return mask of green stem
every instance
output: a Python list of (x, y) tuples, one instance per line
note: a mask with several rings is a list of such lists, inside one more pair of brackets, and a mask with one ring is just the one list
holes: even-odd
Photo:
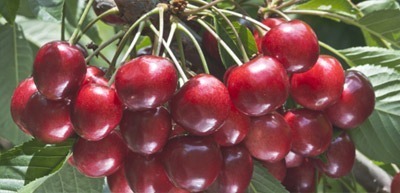
[(85, 19), (94, 1), (95, 0), (89, 0), (89, 1), (86, 6), (81, 16), (76, 28), (73, 33), (69, 41), (70, 44), (76, 44), (76, 43), (79, 39), (78, 40), (78, 36), (81, 26), (82, 26)]
[(100, 45), (93, 53), (88, 56), (85, 60), (86, 63), (89, 63), (92, 58), (98, 54), (99, 54), (99, 52), (116, 40), (123, 36), (125, 32), (121, 31), (119, 32), (105, 42)]
[(213, 1), (209, 3), (201, 1), (197, 1), (195, 2), (199, 2), (205, 5), (200, 7), (190, 10), (186, 11), (184, 11), (184, 15), (188, 16), (189, 15), (194, 14), (209, 8), (221, 2), (226, 1), (224, 0), (217, 0)]
[(334, 48), (323, 42), (319, 41), (319, 45), (322, 46), (322, 47), (336, 55), (345, 61), (348, 65), (352, 67), (357, 66), (353, 63), (354, 62), (350, 60), (345, 56), (337, 50)]
[(392, 163), (391, 165), (396, 173), (399, 173), (400, 171), (399, 167), (395, 164)]
[(104, 12), (98, 16), (88, 24), (86, 25), (80, 34), (78, 38), (79, 38), (86, 32), (97, 22), (104, 17), (105, 17), (112, 14), (118, 14), (119, 12), (118, 8), (117, 7), (113, 7), (115, 8), (112, 8)]
[(66, 10), (66, 3), (64, 0), (62, 11), (61, 30), (61, 41), (65, 41), (65, 26)]
[[(168, 37), (167, 42), (167, 46), (170, 47), (172, 40), (175, 34), (177, 27), (177, 25), (174, 21), (171, 25), (171, 27)], [(162, 57), (166, 57), (166, 53), (165, 50), (162, 56)]]
[(341, 178), (336, 179), (343, 184), (351, 193), (357, 193), (356, 190), (355, 191), (353, 187), (352, 187), (345, 181)]
[(179, 31), (176, 35), (177, 35), (177, 39), (178, 47), (180, 55), (181, 62), (182, 64), (182, 68), (185, 69), (186, 69), (186, 61), (183, 45), (182, 41), (181, 34)]
[(270, 11), (277, 14), (283, 18), (287, 21), (289, 21), (292, 19), (289, 17), (284, 13), (279, 10), (275, 9), (266, 9), (266, 11)]
[(237, 17), (244, 19), (262, 28), (267, 31), (271, 30), (270, 29), (269, 27), (262, 23), (248, 16), (242, 15), (244, 14), (237, 13), (233, 11), (226, 10), (220, 9), (221, 12), (224, 13)]
[(287, 1), (284, 3), (276, 7), (277, 10), (282, 10), (284, 8), (288, 7), (297, 3), (301, 1), (297, 0), (290, 0), (288, 1)]
[(159, 8), (159, 32), (160, 36), (158, 36), (158, 43), (156, 45), (155, 51), (154, 55), (159, 56), (160, 54), (161, 47), (163, 38), (164, 30), (164, 10), (165, 10), (161, 5)]

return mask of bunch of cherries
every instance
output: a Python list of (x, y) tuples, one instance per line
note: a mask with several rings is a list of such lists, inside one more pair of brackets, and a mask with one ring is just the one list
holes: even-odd
[[(112, 192), (136, 192), (140, 193), (155, 192), (167, 193), (186, 192), (216, 192), (221, 193), (244, 192), (249, 184), (253, 173), (253, 160), (259, 161), (291, 192), (315, 192), (316, 169), (330, 177), (339, 178), (351, 171), (355, 156), (355, 147), (345, 130), (355, 128), (364, 122), (374, 109), (375, 95), (371, 84), (363, 74), (354, 70), (344, 71), (339, 61), (332, 56), (320, 55), (317, 37), (310, 27), (300, 20), (285, 21), (278, 19), (267, 19), (263, 22), (272, 29), (263, 36), (255, 34), (261, 54), (242, 65), (229, 68), (225, 74), (224, 83), (209, 74), (199, 74), (192, 77), (179, 88), (177, 71), (169, 59), (157, 56), (145, 55), (132, 59), (117, 70), (114, 82), (109, 82), (98, 67), (87, 65), (84, 56), (78, 47), (62, 41), (49, 42), (40, 48), (34, 61), (32, 77), (25, 79), (16, 89), (12, 98), (11, 111), (13, 119), (20, 129), (45, 143), (60, 143), (71, 137), (77, 137), (70, 161), (80, 172), (89, 177), (106, 177)], [(334, 130), (339, 132), (334, 136)]]

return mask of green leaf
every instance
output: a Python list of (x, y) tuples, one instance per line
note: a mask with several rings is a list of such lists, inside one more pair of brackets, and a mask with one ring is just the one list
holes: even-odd
[(64, 0), (28, 0), (30, 6), (34, 15), (39, 19), (45, 21), (55, 22), (59, 23), (61, 21), (63, 8)]
[(381, 10), (398, 9), (400, 8), (399, 3), (394, 0), (370, 0), (361, 2), (360, 3), (356, 5), (359, 7), (360, 11), (364, 13), (364, 14), (368, 14), (373, 12)]
[(249, 186), (247, 190), (248, 193), (289, 193), (278, 180), (273, 177), (267, 170), (267, 169), (262, 166), (259, 162), (255, 161), (254, 164), (253, 172), (253, 176)]
[(0, 122), (0, 136), (1, 136), (9, 140), (14, 144), (19, 144), (26, 141), (30, 138), (19, 129), (14, 123), (11, 117), (11, 114), (9, 109), (12, 95), (14, 90), (21, 80), (25, 79), (30, 74), (33, 61), (32, 51), (26, 39), (25, 38), (20, 25), (16, 24), (12, 26), (7, 24), (0, 24), (0, 47), (3, 49), (0, 49), (0, 83), (1, 81), (0, 90), (1, 95), (0, 100)]
[(359, 12), (351, 2), (347, 0), (312, 0), (305, 3), (299, 5), (295, 7), (295, 9), (300, 10), (316, 10), (339, 14), (345, 16), (355, 19), (359, 17)]
[(371, 64), (389, 67), (389, 68), (393, 68), (400, 72), (400, 51), (397, 51), (383, 48), (373, 47), (353, 47), (355, 48), (350, 48), (338, 51), (341, 53), (349, 59), (353, 63), (358, 66), (360, 65)]
[(20, 1), (18, 0), (0, 0), (0, 14), (6, 19), (8, 23), (13, 24), (14, 24), (14, 19), (15, 21), (16, 16)]
[[(56, 23), (48, 22), (43, 21), (35, 19), (28, 19), (20, 17), (17, 17), (17, 18), (16, 22), (21, 25), (24, 31), (27, 40), (33, 44), (40, 48), (43, 45), (51, 41), (60, 40), (61, 29), (61, 25)], [(66, 36), (70, 35), (67, 32)]]
[(256, 54), (258, 51), (254, 36), (253, 35), (253, 34), (247, 27), (243, 25), (239, 25), (238, 33), (241, 40), (248, 56), (252, 56)]
[(354, 69), (362, 72), (368, 77), (374, 87), (376, 98), (375, 110), (369, 118), (359, 127), (350, 131), (351, 137), (355, 144), (357, 149), (371, 159), (388, 163), (393, 163), (400, 164), (400, 145), (398, 142), (400, 138), (400, 73), (392, 69), (385, 67), (368, 65), (364, 65), (353, 68)]

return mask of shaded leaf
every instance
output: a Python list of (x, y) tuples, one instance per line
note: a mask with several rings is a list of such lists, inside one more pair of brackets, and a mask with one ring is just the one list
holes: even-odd
[(312, 10), (327, 11), (325, 12), (335, 13), (355, 19), (358, 18), (359, 12), (351, 2), (347, 0), (312, 0), (299, 5), (295, 7), (295, 9)]
[(394, 0), (367, 0), (369, 1), (364, 1), (357, 4), (357, 7), (359, 7), (360, 11), (364, 13), (364, 14), (368, 14), (377, 11), (382, 10), (395, 9), (399, 9), (400, 7), (398, 3)]
[[(56, 23), (48, 22), (43, 21), (35, 19), (28, 19), (20, 17), (17, 17), (17, 23), (22, 26), (23, 29), (27, 40), (35, 45), (40, 48), (43, 45), (51, 41), (60, 40), (61, 29), (61, 25)], [(67, 38), (69, 35), (67, 32), (66, 34)]]
[(250, 184), (247, 190), (248, 193), (289, 193), (280, 182), (271, 175), (259, 162), (255, 161), (254, 164), (253, 172), (253, 176)]
[[(241, 56), (239, 49), (235, 43), (233, 38), (231, 38), (229, 30), (230, 30), (232, 30), (225, 21), (217, 19), (214, 19), (214, 24), (216, 31), (216, 32), (219, 36), (237, 56)], [(235, 65), (236, 63), (226, 50), (224, 49), (222, 45), (218, 44), (219, 51), (223, 65), (227, 68), (230, 66)], [(233, 32), (231, 31), (231, 35)]]
[(16, 16), (20, 1), (18, 0), (0, 0), (0, 15), (1, 15), (6, 19), (8, 23), (13, 24), (14, 24), (14, 19), (15, 21)]
[(55, 22), (59, 23), (61, 21), (63, 8), (64, 0), (28, 0), (31, 9), (33, 14), (39, 19), (45, 21)]

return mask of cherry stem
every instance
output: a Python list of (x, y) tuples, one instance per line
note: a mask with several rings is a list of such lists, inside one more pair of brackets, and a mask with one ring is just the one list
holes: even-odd
[(291, 19), (289, 16), (277, 9), (270, 8), (269, 8), (262, 9), (262, 12), (272, 12), (277, 14), (283, 18), (287, 21), (290, 21)]
[(179, 32), (175, 35), (177, 35), (177, 39), (178, 47), (180, 55), (180, 57), (182, 65), (183, 68), (186, 69), (186, 61), (183, 45), (181, 36), (181, 32)]
[[(172, 40), (175, 34), (177, 27), (177, 25), (174, 21), (171, 25), (171, 27), (168, 37), (167, 42), (167, 46), (170, 47)], [(162, 57), (166, 57), (166, 53), (165, 50), (162, 56)]]
[(291, 1), (286, 1), (286, 2), (282, 4), (277, 6), (276, 9), (280, 10), (284, 8), (288, 7), (301, 1), (297, 0), (289, 0)]
[(400, 171), (399, 167), (395, 164), (392, 163), (391, 165), (396, 173), (399, 173)]
[(159, 56), (160, 54), (161, 47), (163, 38), (164, 30), (164, 13), (165, 7), (161, 4), (158, 5), (159, 13), (159, 32), (160, 36), (158, 36), (158, 40), (154, 50), (153, 55)]
[(94, 1), (95, 0), (89, 0), (81, 16), (79, 21), (78, 22), (77, 26), (72, 35), (69, 41), (69, 43), (73, 45), (74, 44), (79, 40), (78, 37), (79, 32), (81, 27), (82, 26), (85, 19)]
[(104, 12), (98, 16), (93, 20), (85, 26), (81, 33), (80, 32), (79, 38), (86, 32), (96, 23), (101, 19), (109, 15), (114, 14), (118, 14), (119, 12), (118, 7), (114, 7)]
[(121, 31), (119, 32), (105, 42), (100, 45), (93, 53), (88, 56), (85, 60), (86, 63), (89, 63), (91, 59), (95, 56), (99, 54), (99, 52), (116, 40), (120, 38), (125, 34), (123, 33), (125, 32)]
[(344, 180), (341, 178), (336, 179), (342, 184), (352, 193), (357, 193), (355, 189)]
[(217, 0), (213, 1), (209, 3), (201, 1), (196, 1), (194, 2), (198, 2), (206, 5), (199, 7), (198, 7), (194, 9), (186, 11), (184, 11), (184, 15), (188, 16), (189, 15), (194, 14), (209, 8), (221, 2), (226, 1), (224, 0)]
[(352, 67), (355, 66), (357, 66), (352, 62), (354, 61), (352, 61), (337, 50), (329, 45), (323, 42), (319, 41), (319, 45), (329, 51), (336, 55), (345, 61), (348, 65)]
[(271, 30), (270, 29), (269, 27), (262, 23), (248, 16), (242, 14), (227, 10), (221, 9), (219, 10), (223, 13), (224, 13), (234, 16), (241, 18), (250, 22), (262, 28), (267, 31)]
[(63, 9), (62, 12), (61, 28), (61, 41), (65, 41), (65, 26), (66, 10), (66, 2), (64, 1), (62, 9)]

